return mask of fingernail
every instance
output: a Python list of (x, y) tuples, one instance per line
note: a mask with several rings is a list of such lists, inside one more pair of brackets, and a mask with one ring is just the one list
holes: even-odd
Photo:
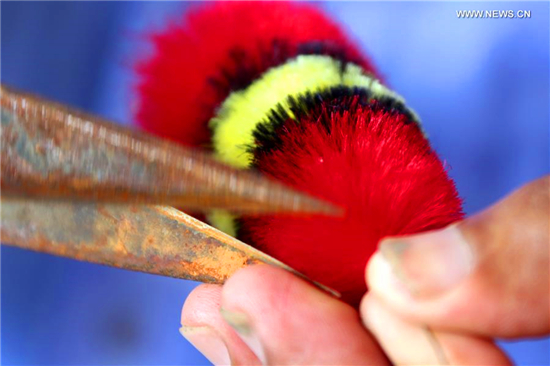
[(471, 247), (466, 241), (456, 226), (451, 226), (444, 229), (407, 237), (389, 238), (382, 241), (379, 249), (382, 256), (389, 264), (393, 273), (403, 284), (413, 296), (426, 296), (439, 294), (454, 287), (464, 279), (474, 270), (474, 254)]
[(249, 318), (245, 313), (228, 309), (221, 307), (220, 312), (225, 321), (233, 328), (243, 341), (247, 345), (260, 361), (263, 365), (267, 365), (267, 361), (264, 349), (259, 337), (253, 328)]
[(215, 365), (230, 365), (231, 363), (229, 352), (225, 343), (217, 332), (212, 328), (208, 326), (181, 326), (180, 332), (184, 338), (185, 338), (211, 362)]

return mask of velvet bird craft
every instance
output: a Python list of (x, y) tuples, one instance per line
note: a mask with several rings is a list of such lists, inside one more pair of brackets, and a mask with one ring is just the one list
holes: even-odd
[(211, 150), (218, 160), (242, 169), (254, 169), (289, 185), (339, 205), (346, 210), (343, 217), (301, 217), (280, 215), (262, 216), (236, 216), (223, 211), (211, 212), (206, 218), (211, 224), (284, 262), (312, 279), (340, 292), (346, 302), (357, 305), (365, 290), (364, 271), (366, 263), (382, 237), (414, 233), (446, 226), (462, 217), (461, 201), (443, 163), (430, 146), (415, 112), (406, 105), (404, 99), (386, 85), (371, 62), (348, 37), (338, 25), (314, 5), (288, 2), (215, 2), (195, 8), (166, 30), (151, 36), (154, 52), (138, 64), (139, 76), (137, 122), (148, 131), (184, 144)]

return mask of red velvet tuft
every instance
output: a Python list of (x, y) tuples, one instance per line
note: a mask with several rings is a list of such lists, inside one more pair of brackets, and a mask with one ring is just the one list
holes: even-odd
[(213, 115), (215, 109), (236, 86), (244, 87), (247, 81), (242, 79), (257, 77), (287, 54), (292, 56), (304, 42), (322, 41), (344, 50), (347, 56), (363, 66), (366, 71), (373, 73), (372, 66), (347, 39), (338, 26), (313, 5), (288, 2), (218, 2), (202, 6), (186, 14), (181, 24), (170, 27), (166, 32), (151, 37), (155, 50), (153, 56), (138, 65), (140, 80), (138, 91), (140, 101), (136, 117), (139, 124), (150, 132), (188, 145), (203, 146), (209, 143), (208, 121)]
[[(300, 124), (288, 121), (278, 127), (276, 141), (264, 146), (260, 145), (255, 151), (256, 165), (259, 170), (301, 189), (342, 205), (348, 210), (345, 218), (248, 217), (241, 220), (244, 239), (314, 279), (343, 293), (345, 301), (356, 305), (365, 291), (364, 269), (379, 240), (385, 236), (412, 233), (441, 227), (462, 218), (461, 203), (453, 183), (447, 175), (443, 165), (415, 124), (407, 124), (405, 115), (390, 111), (375, 103), (362, 108), (356, 104), (339, 108), (327, 104), (319, 106), (307, 117), (300, 118)], [(307, 43), (311, 53), (343, 53), (345, 58), (361, 65), (366, 72), (376, 74), (372, 66), (347, 39), (339, 27), (313, 5), (288, 2), (215, 2), (188, 13), (180, 24), (152, 37), (155, 53), (139, 65), (140, 82), (138, 88), (140, 102), (136, 117), (140, 125), (150, 132), (190, 145), (206, 146), (211, 138), (207, 123), (217, 108), (231, 91), (242, 88), (269, 68), (302, 51), (300, 47)]]
[(319, 217), (304, 218), (276, 217), (242, 218), (242, 234), (258, 248), (321, 283), (342, 292), (345, 300), (356, 305), (366, 290), (364, 275), (365, 266), (380, 239), (386, 236), (414, 233), (442, 227), (462, 218), (461, 203), (453, 182), (447, 175), (443, 164), (432, 150), (416, 124), (406, 124), (403, 114), (386, 111), (375, 102), (365, 107), (357, 106), (357, 96), (345, 113), (332, 102), (321, 105), (308, 117), (301, 118), (299, 124), (289, 119), (276, 131), (278, 143), (267, 148), (258, 147), (255, 154), (257, 168), (267, 174), (298, 188), (346, 207), (347, 215), (342, 219)]

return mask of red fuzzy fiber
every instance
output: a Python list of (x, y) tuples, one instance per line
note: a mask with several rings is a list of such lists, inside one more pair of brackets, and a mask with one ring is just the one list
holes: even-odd
[[(310, 41), (322, 41), (326, 44), (333, 44), (346, 51), (348, 57), (363, 67), (365, 71), (373, 72), (371, 65), (348, 40), (340, 28), (313, 5), (288, 2), (216, 2), (202, 6), (187, 12), (183, 24), (173, 25), (162, 33), (152, 36), (155, 51), (152, 56), (138, 65), (138, 72), (141, 78), (138, 86), (139, 106), (136, 117), (139, 124), (145, 129), (156, 134), (188, 145), (201, 146), (208, 145), (210, 136), (207, 124), (215, 110), (231, 91), (231, 84), (237, 79), (242, 78), (243, 65), (252, 80), (272, 66), (274, 62), (292, 55), (302, 43)], [(273, 43), (281, 41), (285, 43), (285, 54), (271, 54)], [(235, 58), (236, 51), (241, 57)]]
[(380, 239), (386, 236), (414, 233), (442, 227), (462, 218), (461, 205), (454, 184), (447, 174), (443, 165), (415, 123), (406, 124), (403, 114), (384, 111), (376, 102), (364, 107), (357, 106), (356, 99), (346, 105), (343, 113), (338, 112), (333, 101), (319, 106), (307, 117), (301, 118), (299, 122), (287, 121), (276, 131), (280, 143), (274, 147), (256, 150), (256, 166), (261, 171), (299, 189), (341, 205), (348, 211), (344, 219), (324, 217), (300, 218), (278, 216), (272, 217), (246, 218), (242, 220), (244, 234), (255, 246), (315, 280), (341, 292), (347, 302), (357, 305), (366, 290), (364, 274), (366, 263), (375, 250)]
[[(307, 116), (301, 116), (299, 124), (288, 120), (277, 128), (277, 143), (267, 146), (260, 144), (254, 153), (258, 169), (293, 186), (341, 205), (347, 209), (347, 214), (343, 219), (323, 217), (306, 218), (276, 217), (243, 218), (241, 232), (243, 239), (317, 281), (342, 292), (346, 301), (356, 305), (366, 290), (364, 276), (365, 265), (377, 246), (378, 241), (385, 236), (412, 233), (442, 227), (462, 217), (461, 204), (456, 191), (441, 162), (432, 150), (416, 124), (407, 122), (405, 115), (376, 103), (362, 106), (339, 99), (315, 107)], [(142, 79), (139, 89), (141, 101), (137, 117), (140, 124), (149, 131), (187, 144), (199, 146), (208, 144), (210, 136), (207, 125), (215, 110), (233, 89), (242, 87), (273, 65), (296, 53), (299, 46), (308, 41), (321, 41), (325, 44), (335, 44), (367, 72), (373, 73), (373, 68), (346, 39), (342, 31), (312, 5), (287, 2), (270, 3), (258, 2), (225, 2), (212, 4), (188, 15), (183, 26), (174, 26), (164, 33), (153, 37), (156, 53), (139, 67)], [(279, 41), (285, 41), (285, 55), (269, 51)]]

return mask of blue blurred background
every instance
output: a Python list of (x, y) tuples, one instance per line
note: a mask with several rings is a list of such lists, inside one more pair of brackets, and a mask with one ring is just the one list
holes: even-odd
[[(450, 166), (468, 213), (473, 213), (489, 205), (521, 185), (549, 172), (549, 6), (548, 2), (530, 3), (447, 3), (427, 2), (419, 3), (330, 2), (320, 4), (344, 24), (376, 62), (391, 84), (421, 116), (435, 148)], [(143, 365), (184, 364), (208, 364), (178, 333), (181, 304), (196, 283), (130, 272), (2, 247), (1, 252), (1, 341), (3, 364), (126, 364)], [(135, 79), (129, 64), (148, 49), (140, 35), (149, 30), (161, 30), (168, 20), (178, 20), (187, 7), (197, 4), (171, 2), (1, 2), (1, 77), (4, 82), (124, 123), (131, 123), (133, 96), (131, 87)], [(549, 365), (549, 339), (504, 343), (505, 349), (518, 364)], [(457, 19), (456, 10), (531, 10), (531, 19)]]

